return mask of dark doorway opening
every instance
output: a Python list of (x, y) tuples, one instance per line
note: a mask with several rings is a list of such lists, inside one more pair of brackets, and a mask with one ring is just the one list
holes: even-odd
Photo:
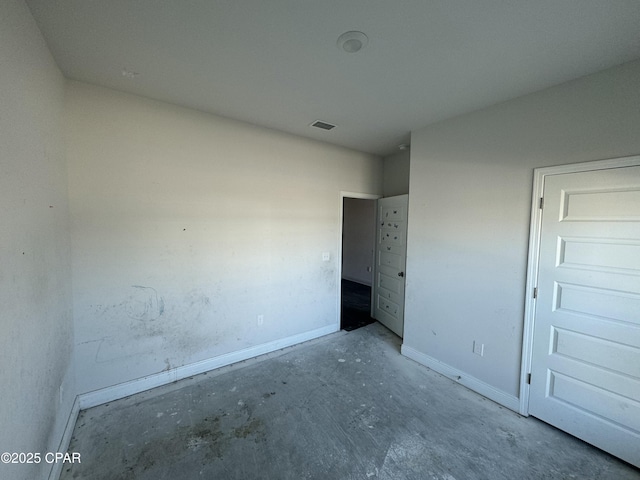
[(351, 331), (369, 324), (375, 321), (370, 315), (371, 303), (371, 287), (355, 282), (343, 279), (342, 282), (342, 293), (341, 330)]
[(376, 228), (376, 200), (369, 198), (360, 198), (344, 197), (343, 202), (341, 286), (341, 329), (349, 331), (369, 324), (375, 321), (371, 316), (371, 299), (374, 263)]

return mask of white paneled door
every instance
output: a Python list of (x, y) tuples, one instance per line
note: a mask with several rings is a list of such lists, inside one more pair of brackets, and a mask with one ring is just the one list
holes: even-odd
[(533, 332), (529, 413), (635, 465), (640, 467), (640, 165), (545, 176), (538, 270), (537, 295)]
[(405, 277), (406, 250), (408, 195), (393, 196), (378, 200), (378, 219), (376, 249), (376, 266), (373, 297), (373, 317), (399, 336), (403, 337)]

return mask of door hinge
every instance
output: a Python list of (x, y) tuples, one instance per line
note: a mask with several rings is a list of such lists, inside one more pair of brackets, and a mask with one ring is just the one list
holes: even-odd
[(543, 209), (544, 203), (544, 198), (542, 197), (540, 198), (539, 207), (541, 209)]
[(531, 373), (528, 373), (527, 376), (527, 384), (529, 384), (530, 386), (531, 382)]
[(533, 298), (536, 299), (537, 297), (537, 287), (534, 287), (533, 292)]

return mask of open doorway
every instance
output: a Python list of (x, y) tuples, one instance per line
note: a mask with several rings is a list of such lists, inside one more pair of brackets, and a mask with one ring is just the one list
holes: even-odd
[(376, 205), (376, 197), (358, 197), (344, 196), (342, 208), (342, 228), (341, 289), (341, 315), (340, 328), (349, 331), (369, 324), (375, 321), (371, 316), (372, 290), (375, 259)]

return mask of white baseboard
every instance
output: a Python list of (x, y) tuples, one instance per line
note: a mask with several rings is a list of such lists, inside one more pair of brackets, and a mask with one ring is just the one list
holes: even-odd
[[(73, 432), (80, 410), (80, 404), (79, 397), (76, 396), (69, 415), (61, 440), (57, 449), (57, 452), (67, 452), (69, 447)], [(64, 466), (64, 462), (54, 462), (48, 476), (48, 480), (58, 480), (62, 472)]]
[(462, 371), (448, 365), (413, 348), (403, 345), (400, 352), (405, 356), (447, 377), (485, 397), (517, 413), (520, 411), (520, 402), (517, 397), (508, 394)]
[(169, 384), (176, 381), (266, 354), (291, 346), (321, 337), (339, 331), (339, 325), (334, 324), (328, 326), (241, 350), (229, 353), (147, 376), (98, 390), (79, 395), (79, 406), (82, 410), (119, 399), (157, 387)]

